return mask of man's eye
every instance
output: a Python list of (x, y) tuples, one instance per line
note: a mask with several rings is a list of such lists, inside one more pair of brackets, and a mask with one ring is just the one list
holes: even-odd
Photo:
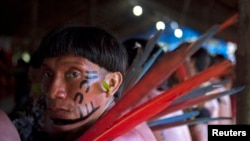
[(80, 73), (78, 72), (71, 72), (67, 74), (67, 77), (74, 78), (80, 76)]
[(53, 74), (50, 72), (43, 72), (43, 77), (48, 78), (52, 76)]

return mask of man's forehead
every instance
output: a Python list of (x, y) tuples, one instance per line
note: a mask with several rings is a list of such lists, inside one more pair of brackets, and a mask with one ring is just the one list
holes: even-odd
[(49, 66), (53, 65), (58, 66), (71, 66), (75, 65), (84, 67), (90, 69), (94, 69), (101, 68), (98, 65), (90, 61), (89, 60), (82, 57), (76, 56), (63, 56), (59, 57), (52, 57), (44, 59), (42, 66)]

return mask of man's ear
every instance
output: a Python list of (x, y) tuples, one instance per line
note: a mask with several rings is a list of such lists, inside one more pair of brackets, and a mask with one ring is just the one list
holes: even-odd
[(122, 83), (123, 79), (123, 77), (121, 73), (119, 72), (111, 72), (107, 74), (106, 75), (104, 80), (105, 82), (103, 83), (107, 83), (102, 85), (107, 85), (103, 87), (107, 87), (108, 87), (109, 90), (106, 89), (108, 88), (105, 88), (107, 91), (106, 94), (107, 92), (107, 97), (112, 96), (117, 92)]

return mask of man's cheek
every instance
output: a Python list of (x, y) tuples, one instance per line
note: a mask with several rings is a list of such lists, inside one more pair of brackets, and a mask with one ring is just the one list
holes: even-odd
[(74, 101), (80, 105), (82, 104), (84, 99), (84, 95), (82, 93), (78, 92), (77, 92), (74, 97)]
[(41, 85), (41, 89), (44, 94), (48, 93), (49, 85), (48, 83), (43, 82)]
[(81, 119), (83, 117), (83, 113), (82, 108), (84, 108), (84, 104), (82, 104), (84, 99), (84, 95), (83, 94), (78, 92), (79, 93), (76, 93), (74, 97), (74, 101), (76, 104), (77, 106), (78, 104), (77, 109), (79, 113)]
[(77, 93), (76, 93), (74, 97), (74, 101), (77, 106), (77, 109), (80, 116), (80, 118), (90, 114), (94, 111), (95, 111), (100, 108), (100, 103), (97, 103), (94, 99), (96, 98), (92, 98), (89, 94), (87, 97), (87, 94), (83, 94), (79, 92)]

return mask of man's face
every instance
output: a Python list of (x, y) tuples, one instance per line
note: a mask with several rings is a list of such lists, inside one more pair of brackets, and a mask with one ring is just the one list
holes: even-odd
[(45, 59), (42, 66), (43, 77), (42, 84), (42, 89), (46, 96), (48, 116), (50, 120), (50, 125), (54, 131), (67, 131), (83, 126), (83, 125), (88, 126), (102, 115), (105, 110), (107, 103), (108, 99), (105, 94), (101, 87), (102, 82), (104, 77), (105, 70), (101, 68), (97, 65), (93, 63), (88, 60), (81, 57), (71, 56), (64, 56), (62, 57), (56, 57)]

